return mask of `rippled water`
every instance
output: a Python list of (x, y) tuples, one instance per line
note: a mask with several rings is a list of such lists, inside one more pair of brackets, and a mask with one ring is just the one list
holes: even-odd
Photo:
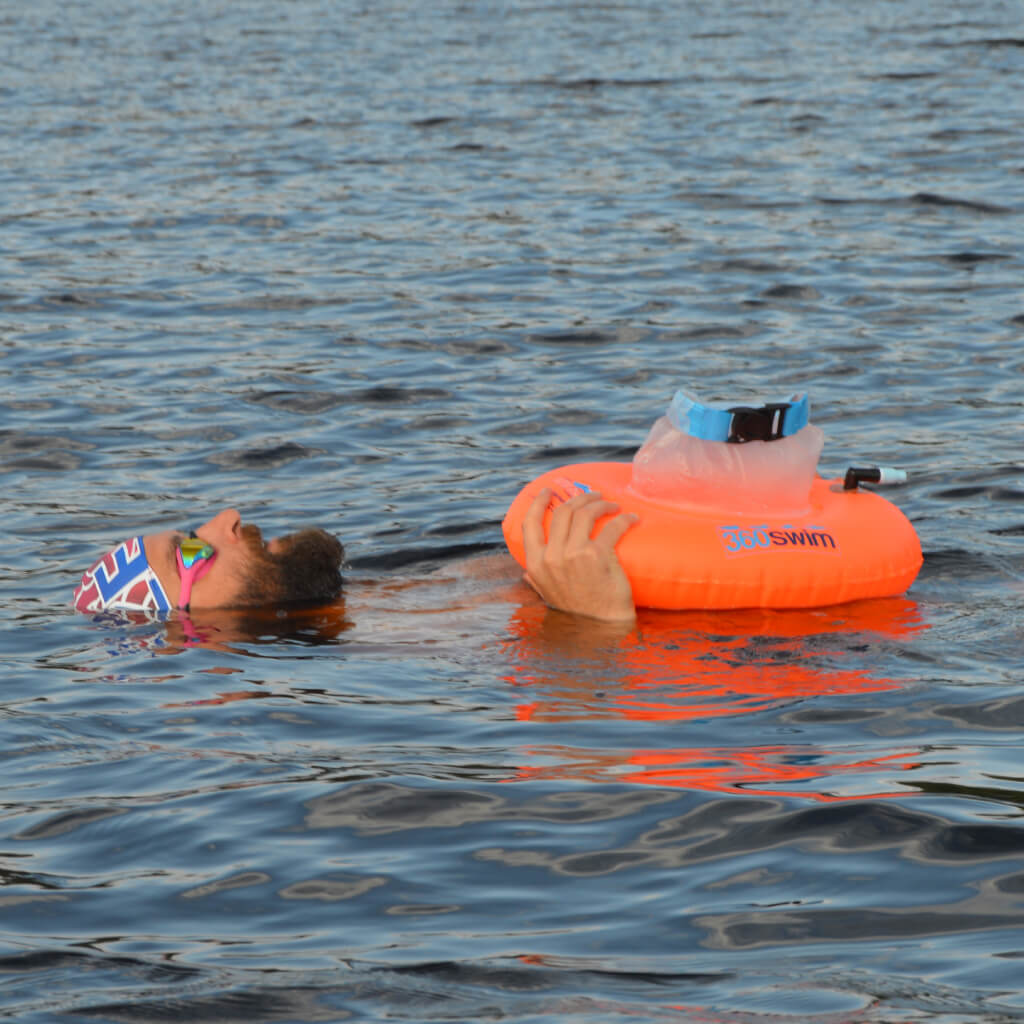
[[(38, 3), (0, 11), (0, 342), (3, 368), (0, 760), (0, 1015), (21, 1021), (608, 1020), (1004, 1021), (1024, 1018), (1024, 803), (1022, 375), (1022, 28), (1016, 4), (700, 4), (318, 3)], [(491, 575), (505, 507), (526, 479), (569, 460), (628, 458), (680, 385), (716, 401), (808, 391), (827, 440), (822, 471), (878, 461), (907, 468), (911, 482), (893, 495), (920, 531), (926, 564), (907, 598), (803, 613), (642, 614), (638, 637), (551, 615)], [(236, 616), (140, 625), (73, 614), (69, 591), (95, 555), (131, 532), (195, 523), (230, 504), (271, 532), (316, 522), (343, 536), (352, 568), (346, 605), (312, 618)]]

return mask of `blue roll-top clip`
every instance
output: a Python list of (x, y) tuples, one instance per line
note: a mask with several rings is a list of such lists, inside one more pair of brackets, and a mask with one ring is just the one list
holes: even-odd
[(671, 423), (678, 430), (699, 439), (734, 443), (777, 440), (795, 434), (809, 423), (809, 398), (804, 395), (787, 402), (771, 403), (758, 407), (737, 406), (723, 409), (703, 405), (677, 390), (667, 414)]

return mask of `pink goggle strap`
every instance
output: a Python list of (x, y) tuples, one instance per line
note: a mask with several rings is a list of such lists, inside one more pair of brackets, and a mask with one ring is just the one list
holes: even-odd
[(216, 551), (207, 558), (197, 559), (189, 568), (185, 565), (181, 550), (177, 549), (176, 556), (181, 583), (180, 593), (177, 607), (187, 611), (189, 608), (192, 588), (210, 569), (216, 557)]

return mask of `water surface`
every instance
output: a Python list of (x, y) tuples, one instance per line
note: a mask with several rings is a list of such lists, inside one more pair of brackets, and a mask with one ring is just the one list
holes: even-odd
[[(20, 1021), (613, 1020), (1013, 1021), (1024, 1017), (1021, 799), (1023, 528), (1020, 80), (1024, 47), (1017, 10), (994, 0), (941, 10), (915, 0), (878, 4), (344, 4), (60, 5), (45, 0), (0, 14), (0, 305), (2, 497), (0, 759), (0, 1014)], [(926, 564), (907, 597), (811, 612), (641, 613), (639, 636), (548, 615), (508, 579), (466, 570), (501, 552), (500, 517), (523, 482), (566, 461), (629, 458), (678, 386), (716, 402), (807, 392), (827, 437), (822, 472), (878, 462), (906, 468), (911, 481), (892, 495), (919, 530)], [(133, 532), (193, 525), (228, 505), (273, 533), (315, 522), (343, 536), (349, 556), (350, 598), (330, 614), (136, 623), (73, 614), (69, 592), (100, 551)]]

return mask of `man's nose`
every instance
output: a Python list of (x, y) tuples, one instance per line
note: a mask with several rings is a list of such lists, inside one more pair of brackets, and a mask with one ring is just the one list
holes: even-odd
[(220, 512), (196, 531), (200, 538), (216, 547), (235, 542), (240, 539), (241, 516), (237, 509), (227, 508)]

